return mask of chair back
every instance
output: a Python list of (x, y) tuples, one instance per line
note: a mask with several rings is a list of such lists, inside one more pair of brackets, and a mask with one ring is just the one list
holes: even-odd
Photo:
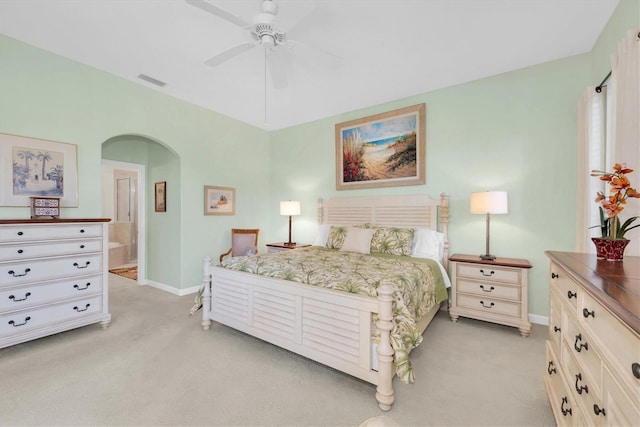
[(232, 229), (232, 256), (239, 256), (252, 255), (257, 253), (258, 237), (259, 229)]

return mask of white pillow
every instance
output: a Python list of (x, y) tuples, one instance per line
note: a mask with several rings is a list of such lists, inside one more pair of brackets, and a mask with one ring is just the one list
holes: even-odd
[(431, 229), (423, 228), (416, 228), (414, 234), (414, 239), (413, 237), (411, 256), (418, 258), (429, 258), (441, 261), (444, 254), (444, 234)]
[(327, 243), (328, 238), (331, 225), (329, 224), (320, 224), (319, 226), (318, 235), (316, 240), (314, 244), (316, 246), (320, 246), (325, 247)]
[(344, 241), (339, 251), (352, 252), (366, 254), (370, 253), (371, 242), (373, 235), (376, 231), (375, 229), (370, 229), (349, 227)]

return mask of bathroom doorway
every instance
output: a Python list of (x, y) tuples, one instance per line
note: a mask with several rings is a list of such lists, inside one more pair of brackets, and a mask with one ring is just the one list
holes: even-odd
[(113, 220), (109, 223), (109, 271), (134, 280), (140, 283), (144, 283), (144, 244), (145, 238), (144, 209), (145, 204), (144, 185), (144, 165), (106, 160), (102, 161), (103, 215)]

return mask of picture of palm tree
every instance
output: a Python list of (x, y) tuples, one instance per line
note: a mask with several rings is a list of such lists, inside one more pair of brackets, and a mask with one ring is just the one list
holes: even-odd
[(15, 146), (13, 149), (12, 159), (13, 171), (13, 196), (44, 196), (63, 197), (64, 159), (64, 154), (60, 152), (36, 149), (31, 147), (23, 147)]

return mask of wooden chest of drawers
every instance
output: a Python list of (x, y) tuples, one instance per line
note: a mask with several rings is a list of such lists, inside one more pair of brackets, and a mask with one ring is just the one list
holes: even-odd
[(0, 348), (97, 322), (105, 327), (109, 324), (107, 270), (108, 263), (107, 238), (107, 219), (58, 220), (0, 220)]
[(640, 425), (640, 307), (640, 258), (628, 257), (622, 262), (614, 262), (596, 259), (595, 255), (557, 252), (546, 252), (551, 260), (550, 275), (550, 302), (549, 335), (546, 346), (547, 365), (545, 375), (545, 386), (558, 425), (582, 425), (635, 426)]
[(450, 257), (450, 272), (452, 284), (450, 314), (451, 319), (455, 322), (461, 316), (497, 323), (510, 326), (518, 327), (522, 336), (529, 336), (531, 329), (531, 324), (528, 319), (528, 270), (531, 266), (528, 261), (520, 259), (500, 258), (493, 260), (483, 260), (477, 256), (456, 254)]

